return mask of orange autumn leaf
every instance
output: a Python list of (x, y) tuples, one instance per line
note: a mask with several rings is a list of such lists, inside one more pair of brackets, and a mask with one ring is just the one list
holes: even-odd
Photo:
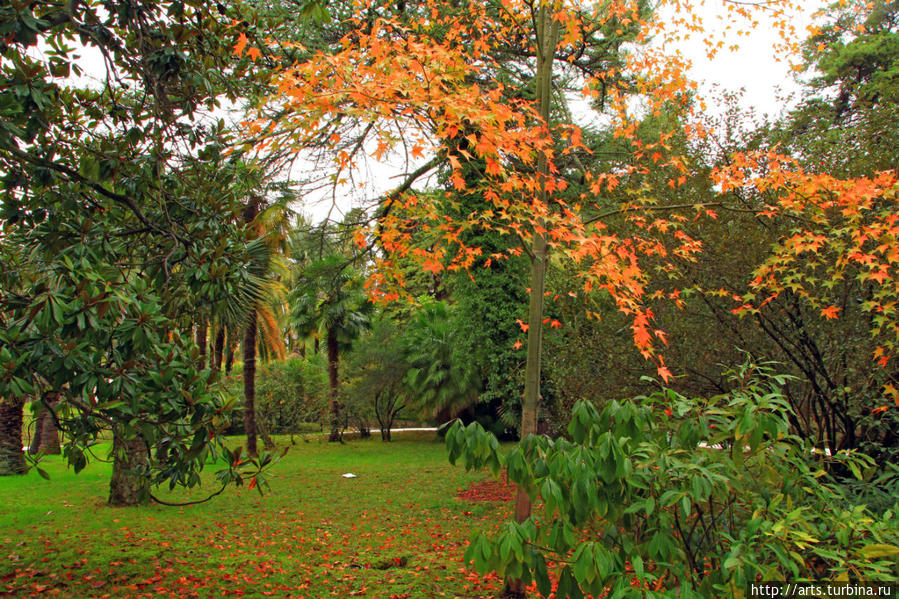
[(248, 42), (247, 36), (243, 33), (240, 33), (238, 39), (233, 48), (233, 55), (236, 56), (241, 57)]
[(662, 378), (666, 384), (673, 376), (670, 371), (666, 366), (658, 366), (657, 371), (658, 375)]
[(821, 310), (821, 315), (828, 319), (836, 319), (840, 308), (832, 305), (828, 307)]
[(422, 268), (426, 272), (436, 274), (443, 270), (443, 265), (435, 260), (429, 258), (425, 262)]

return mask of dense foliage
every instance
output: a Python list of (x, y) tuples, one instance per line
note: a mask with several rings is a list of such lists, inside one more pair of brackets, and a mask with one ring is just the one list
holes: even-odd
[[(748, 363), (732, 374), (730, 393), (705, 399), (689, 399), (669, 390), (623, 403), (611, 402), (600, 412), (588, 401), (575, 406), (566, 438), (529, 437), (506, 456), (478, 425), (455, 425), (446, 436), (451, 459), (472, 467), (506, 468), (508, 476), (542, 504), (538, 515), (522, 523), (509, 523), (493, 540), (479, 534), (466, 553), (480, 571), (496, 571), (502, 575), (536, 581), (543, 595), (549, 595), (549, 571), (558, 569), (559, 596), (599, 595), (606, 587), (617, 597), (681, 597), (738, 596), (755, 580), (895, 580), (899, 537), (895, 521), (899, 507), (895, 502), (883, 512), (873, 513), (826, 472), (827, 462), (840, 462), (861, 480), (875, 469), (869, 457), (847, 452), (828, 457), (789, 432), (789, 407), (780, 389), (787, 379)], [(893, 467), (891, 487), (895, 490), (899, 474)]]
[[(265, 484), (271, 454), (257, 455), (256, 438), (315, 429), (342, 443), (344, 430), (378, 425), (385, 442), (399, 421), (444, 425), (451, 461), (504, 473), (518, 488), (514, 518), (495, 535), (477, 530), (465, 558), (505, 583), (507, 596), (523, 598), (532, 582), (541, 594), (682, 597), (738, 596), (751, 581), (791, 579), (897, 581), (899, 552), (899, 370), (899, 161), (899, 2), (842, 0), (821, 13), (799, 50), (808, 79), (797, 105), (781, 116), (755, 121), (731, 99), (719, 118), (706, 117), (679, 60), (644, 42), (668, 34), (662, 20), (700, 30), (681, 2), (450, 2), (418, 0), (397, 3), (244, 1), (227, 5), (188, 0), (56, 0), (0, 5), (0, 475), (23, 474), (42, 460), (21, 451), (25, 405), (64, 432), (64, 456), (78, 473), (100, 440), (111, 440), (110, 503), (131, 505), (158, 498), (159, 485), (195, 487), (214, 463), (221, 483)], [(358, 179), (369, 159), (404, 161), (403, 173), (360, 206), (345, 210), (338, 199), (347, 187), (374, 188)], [(333, 203), (324, 222), (293, 214), (298, 202), (326, 191)], [(81, 53), (99, 55), (104, 74), (82, 71)], [(225, 447), (223, 433), (246, 435), (246, 450)], [(750, 15), (748, 3), (727, 2), (732, 18)], [(232, 125), (224, 107), (239, 107), (244, 123)], [(786, 11), (772, 17), (789, 38)], [(522, 439), (510, 449), (499, 445), (502, 437)]]

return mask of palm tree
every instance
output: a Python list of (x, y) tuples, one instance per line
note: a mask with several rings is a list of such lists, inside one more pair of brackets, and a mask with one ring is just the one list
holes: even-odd
[(300, 337), (315, 334), (326, 341), (330, 392), (330, 429), (329, 442), (340, 441), (340, 411), (338, 366), (340, 353), (350, 345), (369, 325), (372, 306), (365, 296), (360, 273), (351, 267), (345, 255), (332, 254), (323, 258), (313, 261), (304, 268), (298, 277), (291, 295), (292, 305), (292, 328)]
[[(262, 353), (283, 359), (285, 351), (282, 329), (276, 316), (283, 303), (283, 287), (277, 279), (286, 272), (276, 255), (284, 249), (284, 204), (276, 203), (265, 208), (262, 196), (253, 195), (243, 211), (244, 221), (256, 236), (252, 243), (258, 251), (252, 267), (253, 285), (247, 287), (248, 295), (236, 304), (228, 303), (227, 308), (234, 315), (244, 313), (243, 366), (244, 400), (244, 423), (247, 440), (247, 452), (252, 457), (258, 455), (257, 435), (258, 429), (255, 414), (255, 394), (256, 363), (260, 338), (265, 341)], [(271, 439), (264, 434), (264, 440), (267, 447), (273, 446)]]
[(409, 368), (405, 377), (406, 386), (414, 393), (420, 411), (438, 420), (447, 420), (454, 414), (474, 403), (478, 395), (479, 378), (477, 370), (471, 362), (470, 356), (462, 354), (459, 336), (461, 328), (454, 324), (450, 309), (446, 303), (433, 301), (425, 304), (411, 322), (405, 336), (405, 353)]

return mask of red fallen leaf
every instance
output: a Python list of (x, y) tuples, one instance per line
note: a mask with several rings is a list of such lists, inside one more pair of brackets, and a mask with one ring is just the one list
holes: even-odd
[(477, 483), (472, 483), (467, 490), (459, 492), (456, 496), (457, 498), (472, 501), (486, 501), (507, 502), (512, 500), (513, 485), (509, 484), (506, 478), (506, 474), (502, 473), (499, 480), (490, 479)]

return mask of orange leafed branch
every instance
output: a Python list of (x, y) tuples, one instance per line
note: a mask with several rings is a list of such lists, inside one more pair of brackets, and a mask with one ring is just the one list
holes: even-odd
[[(652, 199), (640, 196), (609, 215), (628, 225), (628, 234), (613, 232), (604, 218), (610, 193), (650, 172), (650, 168), (668, 169), (674, 189), (686, 185), (690, 172), (685, 160), (669, 149), (672, 131), (660, 131), (656, 140), (637, 139), (640, 114), (633, 114), (633, 101), (614, 80), (625, 75), (641, 96), (648, 114), (659, 114), (673, 105), (687, 107), (693, 87), (684, 75), (686, 62), (645, 48), (623, 54), (623, 62), (583, 77), (587, 96), (605, 95), (616, 139), (630, 140), (633, 154), (606, 168), (578, 173), (563, 164), (572, 153), (589, 154), (579, 127), (569, 123), (552, 126), (539, 117), (534, 103), (508, 87), (495, 74), (503, 71), (509, 55), (497, 50), (524, 43), (515, 50), (529, 54), (534, 5), (518, 0), (504, 0), (501, 11), (489, 10), (487, 4), (471, 3), (461, 15), (436, 1), (428, 3), (430, 17), (402, 23), (394, 18), (371, 19), (361, 2), (347, 19), (355, 30), (330, 51), (316, 53), (275, 75), (276, 91), (253, 122), (254, 143), (259, 151), (288, 148), (331, 154), (334, 180), (366, 152), (383, 158), (402, 147), (415, 159), (430, 151), (447, 166), (450, 189), (417, 196), (391, 194), (374, 227), (360, 234), (360, 239), (376, 239), (382, 251), (367, 287), (373, 298), (384, 300), (401, 296), (405, 291), (394, 257), (417, 259), (426, 271), (469, 269), (481, 252), (461, 242), (460, 232), (474, 223), (528, 241), (538, 234), (546, 238), (553, 253), (563, 254), (579, 265), (585, 290), (608, 292), (620, 310), (633, 318), (634, 343), (644, 356), (657, 359), (660, 377), (671, 376), (654, 349), (654, 342), (665, 338), (652, 325), (652, 313), (643, 305), (648, 279), (641, 267), (643, 256), (688, 258), (702, 247), (681, 230), (682, 216), (653, 213)], [(589, 42), (582, 36), (614, 22), (619, 36), (629, 27), (638, 43), (655, 31), (635, 1), (612, 0), (598, 12), (583, 9), (579, 3), (558, 3), (551, 18), (561, 30), (557, 58), (560, 64), (573, 63), (580, 48)], [(464, 222), (448, 222), (442, 207), (455, 194), (474, 194), (489, 201), (490, 208)], [(442, 248), (439, 261), (430, 254), (412, 252), (412, 231), (425, 231), (430, 243)], [(483, 175), (473, 181), (464, 174), (472, 164), (483, 164)], [(572, 192), (571, 176), (587, 180), (589, 191)], [(247, 42), (242, 36), (235, 47), (235, 55), (243, 54)], [(266, 111), (274, 108), (278, 119), (266, 122)], [(546, 167), (538, 177), (538, 164)]]

